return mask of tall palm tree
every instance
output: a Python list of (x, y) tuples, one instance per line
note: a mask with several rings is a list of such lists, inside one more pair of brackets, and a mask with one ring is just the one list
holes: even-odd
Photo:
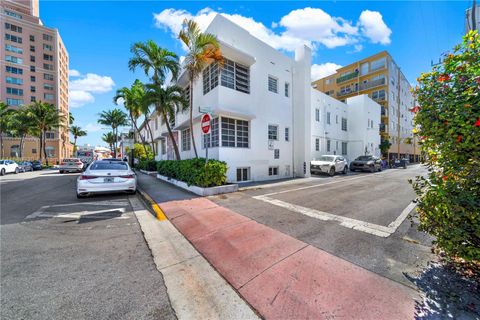
[(180, 153), (170, 125), (171, 120), (174, 118), (176, 112), (183, 111), (187, 105), (183, 89), (176, 85), (161, 87), (154, 84), (147, 84), (146, 89), (144, 103), (146, 105), (154, 105), (156, 111), (163, 119), (166, 125), (175, 153), (176, 159), (180, 161)]
[(32, 117), (28, 108), (29, 107), (22, 107), (11, 114), (10, 119), (11, 123), (11, 127), (10, 132), (12, 135), (20, 138), (20, 143), (19, 147), (20, 151), (19, 156), (21, 159), (23, 156), (24, 145), (25, 137), (28, 135), (34, 134), (36, 128)]
[(223, 59), (218, 40), (215, 35), (208, 33), (202, 33), (196, 21), (184, 19), (183, 24), (183, 28), (177, 37), (185, 44), (188, 49), (184, 62), (184, 66), (188, 75), (190, 85), (189, 86), (190, 96), (189, 94), (190, 129), (195, 156), (198, 157), (194, 136), (193, 125), (193, 85), (200, 75), (204, 68), (213, 62), (222, 62)]
[(80, 137), (85, 136), (87, 135), (87, 131), (81, 129), (81, 127), (73, 125), (70, 128), (70, 133), (73, 135), (74, 139), (74, 146), (73, 151), (75, 152), (77, 149), (77, 144), (76, 146), (77, 138)]
[[(48, 158), (46, 150), (46, 142), (45, 140), (46, 132), (52, 130), (67, 126), (66, 125), (66, 116), (58, 112), (54, 105), (40, 101), (36, 101), (28, 107), (28, 112), (32, 119), (33, 129), (34, 134), (38, 136), (40, 141), (40, 150), (42, 150), (45, 157), (46, 164), (48, 165)], [(40, 161), (42, 158), (42, 154), (40, 151)]]
[(115, 135), (111, 132), (109, 132), (107, 133), (102, 135), (102, 140), (108, 144), (110, 149), (110, 150), (114, 149), (114, 145), (116, 141)]
[(128, 126), (128, 116), (120, 109), (116, 108), (116, 109), (105, 111), (99, 114), (98, 123), (104, 125), (110, 126), (112, 129), (112, 133), (115, 139), (114, 144), (114, 157), (116, 158), (117, 145), (118, 137), (118, 128), (124, 126)]
[[(154, 41), (150, 40), (144, 43), (140, 42), (134, 43), (131, 48), (133, 56), (128, 63), (129, 69), (134, 72), (137, 67), (143, 69), (145, 75), (151, 79), (154, 85), (159, 87), (163, 85), (168, 74), (171, 73), (173, 81), (177, 79), (180, 68), (177, 55), (169, 50), (159, 47)], [(143, 112), (145, 116), (146, 125), (152, 139), (152, 148), (154, 155), (157, 154), (149, 121), (150, 113), (150, 109), (148, 105), (144, 105)]]
[[(134, 127), (135, 132), (139, 133), (137, 122), (139, 117), (141, 116), (144, 111), (144, 107), (142, 103), (145, 94), (144, 90), (144, 86), (142, 82), (136, 79), (130, 88), (124, 87), (116, 91), (116, 94), (113, 99), (114, 103), (118, 105), (118, 100), (123, 99), (124, 103), (124, 107), (126, 108), (129, 114), (130, 119)], [(144, 136), (140, 135), (141, 140), (146, 154), (148, 154), (145, 140)], [(153, 149), (153, 135), (150, 130), (150, 135), (152, 138), (152, 151)], [(136, 143), (136, 134), (134, 134), (134, 143)]]
[(68, 121), (69, 125), (72, 125), (74, 123), (75, 119), (72, 113), (70, 111), (69, 114)]

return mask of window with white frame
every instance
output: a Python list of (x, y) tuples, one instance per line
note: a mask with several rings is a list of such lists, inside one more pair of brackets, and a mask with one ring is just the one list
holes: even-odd
[(278, 126), (276, 125), (268, 125), (268, 139), (271, 140), (278, 140)]
[(315, 118), (316, 122), (320, 122), (320, 111), (317, 107), (315, 110)]
[(320, 140), (321, 139), (317, 138), (315, 140), (315, 149), (316, 151), (320, 151)]
[(244, 120), (235, 119), (223, 117), (221, 119), (221, 141), (222, 147), (226, 147), (249, 148), (249, 122)]
[(166, 142), (167, 141), (163, 140), (161, 142), (161, 152), (162, 154), (166, 154)]
[(188, 128), (181, 131), (182, 147), (182, 151), (189, 151), (191, 148), (191, 139), (190, 128)]
[(343, 118), (344, 117), (342, 117), (341, 121), (342, 119), (341, 127), (343, 131), (347, 131), (347, 118)]
[(245, 167), (243, 168), (237, 168), (236, 170), (237, 178), (237, 182), (243, 181), (247, 181), (250, 180), (250, 167)]
[(331, 116), (330, 112), (327, 112), (327, 119), (326, 120), (327, 124), (331, 124), (331, 119), (330, 121)]
[(327, 152), (330, 152), (331, 148), (331, 141), (329, 140), (326, 141), (327, 145)]
[(288, 142), (289, 140), (289, 129), (287, 126), (285, 129), (285, 141)]
[(347, 142), (342, 142), (342, 155), (347, 155)]
[(278, 166), (270, 166), (269, 169), (269, 176), (274, 176), (278, 175)]
[(287, 82), (285, 82), (285, 97), (289, 97), (289, 90), (290, 84)]
[(279, 159), (280, 157), (280, 149), (274, 149), (274, 159)]
[(268, 90), (275, 93), (278, 93), (278, 79), (272, 76), (268, 76)]
[(248, 93), (250, 88), (249, 85), (250, 76), (249, 71), (249, 67), (225, 58), (224, 57), (223, 64), (221, 71), (221, 85), (241, 92)]
[(204, 95), (213, 89), (218, 86), (218, 76), (219, 74), (218, 69), (218, 65), (217, 63), (213, 63), (206, 67), (203, 71), (203, 91)]
[(219, 118), (217, 117), (218, 118), (211, 119), (210, 123), (211, 127), (210, 132), (209, 134), (203, 134), (203, 148), (210, 147), (208, 148), (218, 147), (219, 145)]

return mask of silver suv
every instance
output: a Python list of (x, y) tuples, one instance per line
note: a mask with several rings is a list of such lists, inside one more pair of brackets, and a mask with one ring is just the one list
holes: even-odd
[(339, 172), (343, 174), (346, 174), (348, 170), (348, 165), (347, 161), (343, 156), (335, 155), (321, 155), (318, 159), (311, 161), (310, 166), (310, 171), (312, 174), (317, 173), (317, 174), (322, 173), (326, 173), (332, 176), (336, 173)]

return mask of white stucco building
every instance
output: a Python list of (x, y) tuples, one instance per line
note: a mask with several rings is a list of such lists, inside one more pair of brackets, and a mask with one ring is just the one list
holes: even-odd
[[(209, 157), (228, 162), (227, 178), (230, 182), (250, 181), (309, 176), (309, 162), (320, 154), (344, 154), (349, 160), (366, 153), (378, 155), (380, 112), (380, 106), (366, 96), (353, 97), (344, 103), (311, 88), (311, 50), (305, 46), (296, 50), (294, 59), (285, 55), (253, 36), (247, 31), (221, 15), (217, 15), (205, 32), (214, 33), (220, 41), (224, 62), (222, 68), (215, 64), (209, 65), (194, 85), (193, 95), (194, 134), (199, 156), (205, 157), (205, 144), (210, 140)], [(157, 160), (175, 159), (174, 151), (164, 122), (154, 114), (149, 120), (157, 146)], [(195, 157), (189, 130), (189, 113), (176, 114), (173, 128), (182, 159)], [(199, 108), (211, 110), (212, 122), (212, 131), (208, 137), (201, 134)], [(189, 82), (184, 73), (177, 83), (186, 88)], [(150, 141), (146, 126), (142, 125), (141, 134)], [(316, 114), (317, 109), (319, 117), (317, 122)]]

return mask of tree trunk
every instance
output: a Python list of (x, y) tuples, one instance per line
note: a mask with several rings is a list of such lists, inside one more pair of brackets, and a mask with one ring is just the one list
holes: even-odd
[(39, 150), (38, 148), (39, 159), (41, 162), (42, 158), (43, 144), (42, 137), (42, 133), (40, 133), (39, 138)]
[(0, 132), (0, 142), (1, 154), (1, 158), (4, 158), (4, 151), (3, 136), (3, 132)]
[(25, 134), (22, 134), (20, 138), (20, 157), (23, 161), (23, 152), (24, 144)]
[(142, 145), (144, 149), (146, 155), (148, 155), (148, 151), (147, 150), (145, 141), (142, 135), (139, 132), (136, 121), (133, 116), (134, 115), (130, 114), (132, 122), (134, 126), (135, 131), (134, 134), (133, 138), (134, 142), (134, 146), (135, 146), (136, 140), (136, 133), (137, 131), (139, 133), (142, 143)]
[(150, 135), (151, 145), (154, 157), (155, 157), (156, 153), (156, 147), (155, 149), (153, 134), (151, 128), (149, 124), (149, 120), (147, 120), (146, 123), (146, 125)]
[(190, 105), (190, 115), (189, 119), (190, 123), (190, 131), (192, 140), (193, 150), (194, 148), (195, 157), (198, 158), (198, 154), (197, 152), (194, 134), (193, 125), (193, 80), (190, 80), (190, 89), (189, 87), (190, 95), (189, 103)]
[(115, 159), (116, 157), (116, 146), (117, 136), (115, 127), (112, 127), (112, 132), (114, 140), (113, 143), (113, 153)]
[(175, 139), (174, 138), (173, 133), (170, 127), (170, 125), (164, 112), (163, 115), (167, 128), (169, 135), (172, 140), (172, 142), (177, 160), (181, 160), (179, 150)]
[(46, 145), (45, 132), (42, 132), (44, 142), (43, 146), (43, 150), (45, 158), (45, 161), (47, 166), (49, 165), (48, 160), (48, 156), (46, 152)]

